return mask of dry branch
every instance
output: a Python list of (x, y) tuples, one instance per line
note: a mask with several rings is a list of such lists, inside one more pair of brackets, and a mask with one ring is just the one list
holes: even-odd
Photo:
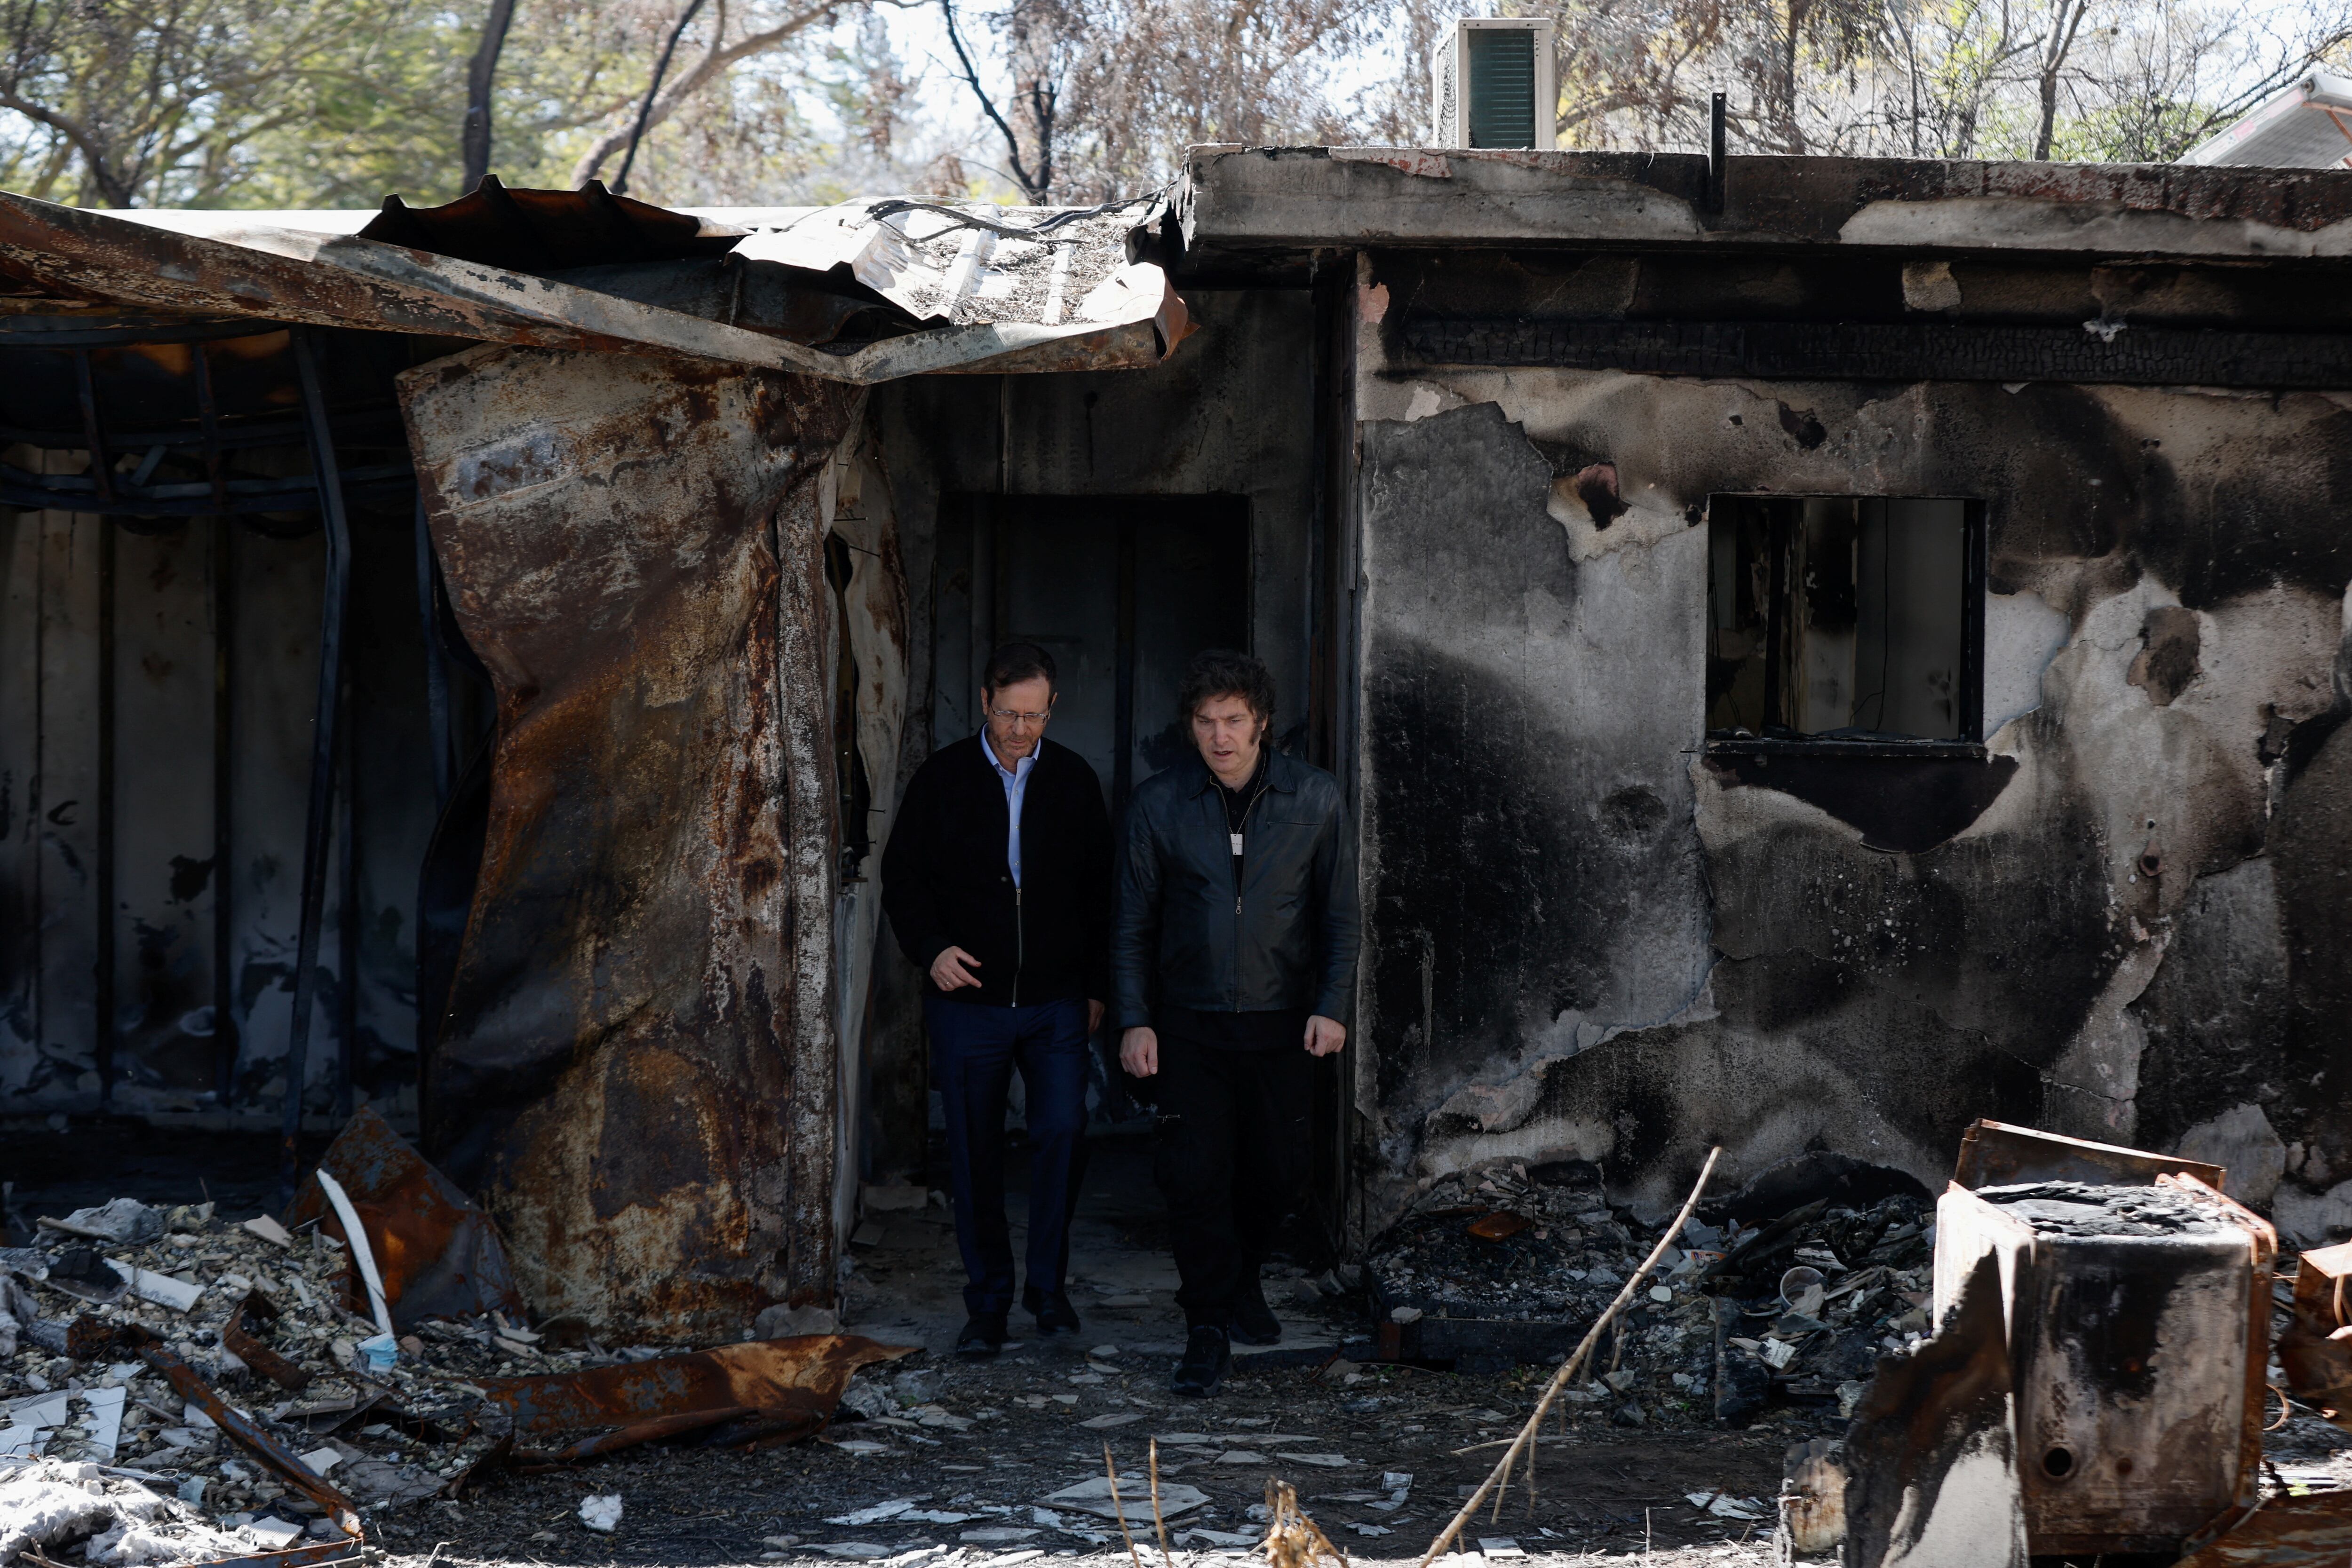
[[(1706, 1188), (1722, 1152), (1718, 1145), (1711, 1150), (1687, 1198), (1656, 1245), (1556, 1373), (1524, 1426), (1494, 1469), (1419, 1560), (1418, 1568), (1427, 1568), (1454, 1541), (1490, 1492), (1504, 1485), (1523, 1451), (1532, 1452), (1538, 1425), (1560, 1392), (1585, 1368), (1600, 1335), (1628, 1306), (1693, 1212)], [(1496, 1512), (1499, 1516), (1500, 1496), (1497, 1492)]]

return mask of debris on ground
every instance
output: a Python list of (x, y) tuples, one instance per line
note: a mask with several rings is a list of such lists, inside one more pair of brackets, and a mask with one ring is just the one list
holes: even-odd
[[(164, 1208), (122, 1198), (37, 1222), (36, 1245), (0, 1251), (0, 1522), (47, 1521), (0, 1554), (0, 1565), (30, 1548), (54, 1563), (117, 1565), (206, 1561), (318, 1542), (317, 1563), (362, 1542), (361, 1517), (459, 1494), (504, 1469), (553, 1469), (642, 1443), (687, 1438), (707, 1444), (798, 1440), (823, 1429), (857, 1367), (908, 1353), (840, 1334), (743, 1343), (678, 1354), (654, 1345), (607, 1346), (528, 1327), (494, 1228), (373, 1113), (362, 1113), (330, 1152), (289, 1217), (228, 1221), (209, 1203)], [(592, 1529), (614, 1529), (620, 1504), (613, 1498), (580, 1516)]]
[[(1913, 1345), (1929, 1328), (1931, 1206), (1915, 1186), (1877, 1196), (1843, 1181), (1829, 1196), (1806, 1196), (1827, 1183), (1788, 1183), (1770, 1171), (1733, 1197), (1706, 1207), (1690, 1222), (1587, 1385), (1567, 1394), (1575, 1402), (1603, 1405), (1624, 1425), (1747, 1422), (1769, 1406), (1795, 1402), (1837, 1416), (1850, 1415), (1877, 1357)], [(1430, 1346), (1442, 1324), (1449, 1349), (1475, 1346), (1478, 1329), (1549, 1325), (1572, 1344), (1639, 1266), (1636, 1216), (1608, 1203), (1591, 1166), (1566, 1162), (1532, 1167), (1513, 1162), (1441, 1178), (1382, 1240), (1367, 1266), (1379, 1312)], [(1758, 1192), (1777, 1193), (1790, 1207), (1759, 1218), (1751, 1200)], [(1413, 1343), (1400, 1335), (1399, 1353), (1412, 1360)]]

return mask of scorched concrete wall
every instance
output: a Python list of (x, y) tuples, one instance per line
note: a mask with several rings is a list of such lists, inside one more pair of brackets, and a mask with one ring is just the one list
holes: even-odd
[[(1357, 1092), (1379, 1213), (1434, 1175), (1495, 1159), (1589, 1159), (1648, 1207), (1670, 1207), (1712, 1142), (1727, 1145), (1733, 1179), (1808, 1147), (1828, 1146), (1942, 1182), (1962, 1126), (1978, 1115), (2214, 1158), (2297, 1239), (2341, 1234), (2352, 1218), (2352, 1121), (2343, 1113), (2352, 1012), (2352, 758), (2345, 589), (2352, 574), (2352, 399), (2339, 394), (1972, 382), (1793, 382), (1548, 369), (1412, 370), (1391, 360), (1390, 291), (1369, 259), (1358, 289), (1358, 499), (1364, 564), (1360, 749), (1368, 932)], [(1713, 759), (1703, 751), (1708, 496), (1737, 493), (1972, 497), (1989, 517), (1985, 759)]]

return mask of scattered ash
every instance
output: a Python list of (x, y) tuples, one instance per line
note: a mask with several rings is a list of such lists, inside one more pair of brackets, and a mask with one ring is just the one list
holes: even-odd
[(1538, 1167), (1533, 1176), (1521, 1165), (1443, 1177), (1377, 1245), (1369, 1270), (1381, 1310), (1413, 1309), (1425, 1315), (1512, 1321), (1595, 1317), (1640, 1264), (1634, 1230), (1611, 1209), (1589, 1167)]
[(2152, 1186), (2095, 1185), (2067, 1180), (1979, 1188), (1975, 1196), (1985, 1202), (2003, 1208), (2041, 1233), (2071, 1237), (2143, 1237), (2225, 1233), (2236, 1228), (2221, 1212), (2175, 1189)]
[[(1693, 1218), (1620, 1322), (1599, 1343), (1588, 1383), (1566, 1394), (1570, 1402), (1604, 1408), (1618, 1425), (1747, 1423), (1769, 1407), (1793, 1405), (1832, 1418), (1849, 1414), (1880, 1356), (1903, 1351), (1929, 1330), (1932, 1207), (1922, 1195), (1902, 1192), (1874, 1197), (1812, 1197), (1766, 1218), (1736, 1198), (1714, 1208), (1715, 1224)], [(1402, 1325), (1429, 1317), (1509, 1326), (1550, 1322), (1580, 1333), (1596, 1320), (1639, 1268), (1656, 1235), (1628, 1209), (1610, 1205), (1591, 1166), (1504, 1164), (1441, 1179), (1378, 1244), (1366, 1269), (1377, 1315)]]

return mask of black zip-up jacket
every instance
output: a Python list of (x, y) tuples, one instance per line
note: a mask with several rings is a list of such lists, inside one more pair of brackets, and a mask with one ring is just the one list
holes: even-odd
[(925, 974), (942, 949), (958, 946), (981, 961), (973, 972), (982, 984), (943, 994), (956, 1000), (993, 1005), (1031, 1005), (1077, 998), (1108, 1001), (1109, 983), (1107, 941), (1111, 899), (1111, 834), (1097, 777), (1084, 758), (1045, 738), (1024, 789), (1022, 825), (1022, 884), (1016, 889), (1007, 866), (1009, 814), (1003, 784), (976, 735), (935, 751), (910, 779), (889, 834), (881, 866), (883, 904), (902, 950)]
[(1329, 773), (1278, 753), (1268, 756), (1263, 779), (1244, 817), (1244, 852), (1241, 887), (1235, 888), (1225, 803), (1207, 765), (1195, 755), (1143, 782), (1131, 798), (1119, 873), (1118, 918), (1113, 950), (1117, 1028), (1151, 1026), (1155, 1005), (1207, 1012), (1298, 1009), (1344, 1021), (1355, 983), (1360, 928), (1354, 845), (1339, 787)]

